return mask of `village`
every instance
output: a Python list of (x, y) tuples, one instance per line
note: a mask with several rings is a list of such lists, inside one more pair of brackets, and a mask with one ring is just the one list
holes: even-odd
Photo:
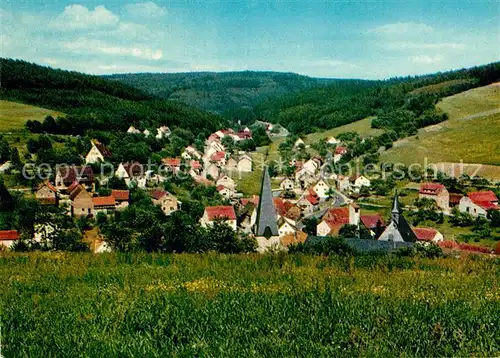
[[(491, 250), (487, 247), (458, 242), (454, 236), (449, 237), (433, 225), (422, 226), (419, 219), (416, 225), (410, 225), (403, 215), (400, 199), (404, 202), (406, 211), (417, 218), (433, 212), (436, 223), (459, 215), (469, 219), (470, 225), (481, 222), (497, 221), (500, 208), (497, 197), (492, 190), (469, 191), (465, 194), (451, 193), (445, 185), (433, 179), (406, 183), (404, 187), (392, 186), (387, 188), (387, 180), (372, 179), (357, 168), (352, 173), (343, 173), (339, 165), (352, 162), (353, 136), (330, 137), (315, 146), (323, 150), (310, 152), (310, 147), (299, 137), (293, 137), (282, 127), (277, 130), (271, 123), (259, 122), (271, 139), (282, 133), (281, 148), (286, 159), (280, 163), (256, 162), (253, 153), (238, 149), (237, 142), (252, 140), (252, 130), (245, 125), (236, 130), (229, 128), (218, 130), (206, 139), (203, 150), (191, 145), (185, 147), (180, 156), (162, 158), (160, 168), (153, 167), (137, 162), (121, 162), (107, 177), (97, 168), (112, 156), (110, 148), (93, 138), (83, 166), (58, 165), (52, 183), (49, 179), (42, 182), (34, 189), (34, 198), (42, 204), (63, 207), (69, 216), (76, 218), (95, 218), (112, 215), (127, 208), (131, 200), (131, 190), (137, 188), (146, 192), (152, 203), (160, 208), (167, 217), (183, 207), (176, 194), (166, 190), (164, 184), (175, 178), (190, 178), (196, 185), (215, 188), (223, 205), (205, 206), (199, 222), (203, 227), (210, 227), (216, 221), (222, 221), (239, 234), (255, 236), (258, 251), (286, 250), (289, 245), (303, 243), (311, 238), (333, 236), (393, 243), (394, 247), (408, 243), (435, 244), (447, 249), (473, 250), (486, 253)], [(7, 248), (11, 247), (21, 238), (16, 230), (2, 230), (0, 234), (0, 243)], [(258, 194), (238, 191), (241, 179), (250, 177), (261, 186)], [(56, 229), (48, 223), (34, 227), (34, 241), (40, 241)], [(90, 244), (94, 252), (107, 252), (113, 248), (98, 234)], [(121, 180), (127, 187), (108, 190), (106, 196), (96, 189), (107, 185), (111, 181)], [(154, 136), (159, 140), (167, 138), (172, 134), (168, 126), (161, 126)], [(124, 135), (153, 136), (148, 129), (142, 131), (131, 126)]]

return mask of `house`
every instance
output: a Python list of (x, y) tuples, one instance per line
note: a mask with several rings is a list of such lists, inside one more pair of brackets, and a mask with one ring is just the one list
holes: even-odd
[(253, 232), (258, 244), (257, 250), (260, 252), (264, 252), (273, 247), (280, 245), (277, 221), (277, 214), (273, 199), (271, 188), (271, 180), (269, 174), (268, 167), (264, 165), (261, 186), (261, 192), (259, 198), (259, 203), (257, 209), (257, 217)]
[(321, 221), (317, 226), (316, 230), (317, 232), (317, 236), (329, 236), (338, 235), (341, 228), (345, 225), (359, 225), (360, 221), (360, 207), (356, 204), (351, 204), (346, 207), (337, 207), (331, 208), (326, 212)]
[(205, 174), (208, 178), (209, 175), (211, 178), (215, 178), (219, 177), (220, 173), (220, 169), (217, 165), (213, 163), (209, 163), (206, 167), (205, 170)]
[(302, 165), (302, 169), (314, 174), (318, 171), (322, 163), (315, 158), (311, 158)]
[(218, 179), (217, 178), (216, 184), (217, 186), (222, 185), (227, 188), (234, 190), (236, 187), (236, 185), (233, 179), (230, 177), (226, 175), (224, 176), (223, 176)]
[(124, 163), (120, 163), (114, 175), (116, 177), (124, 180), (127, 186), (129, 186), (133, 183), (139, 183), (139, 181), (145, 177), (144, 169), (141, 163), (135, 162), (128, 162)]
[(57, 167), (55, 182), (55, 186), (58, 190), (63, 191), (69, 192), (68, 187), (75, 182), (85, 186), (86, 189), (92, 191), (94, 190), (94, 174), (91, 166), (73, 166), (61, 165)]
[(312, 187), (313, 191), (319, 196), (320, 200), (324, 201), (325, 200), (329, 198), (330, 187), (321, 179), (315, 183)]
[(292, 220), (288, 218), (281, 216), (278, 220), (277, 225), (278, 223), (278, 231), (279, 237), (281, 237), (287, 235), (294, 234), (298, 231), (296, 225), (295, 221)]
[(127, 131), (128, 134), (140, 134), (141, 132), (141, 131), (137, 129), (133, 126), (130, 126), (128, 130)]
[(362, 224), (370, 233), (373, 238), (377, 239), (382, 233), (385, 229), (385, 225), (383, 217), (380, 214), (376, 213), (378, 214), (362, 215), (360, 217), (360, 224)]
[(213, 164), (214, 163), (220, 167), (223, 167), (226, 163), (226, 153), (223, 151), (217, 151), (219, 152), (215, 152), (210, 158), (210, 160)]
[(206, 207), (203, 215), (201, 219), (200, 218), (200, 223), (203, 227), (207, 227), (213, 225), (214, 221), (221, 220), (228, 225), (235, 231), (237, 230), (237, 221), (235, 212), (233, 206), (213, 206), (211, 207)]
[(178, 210), (178, 201), (176, 197), (166, 191), (162, 190), (154, 190), (150, 192), (150, 196), (154, 205), (159, 205), (164, 213), (168, 216), (173, 212)]
[(129, 203), (129, 190), (117, 190), (113, 189), (110, 196), (114, 197), (116, 205), (116, 210), (122, 210), (128, 207)]
[(91, 143), (91, 148), (88, 154), (86, 155), (85, 160), (86, 164), (91, 164), (100, 162), (104, 162), (104, 161), (112, 156), (111, 151), (103, 144), (98, 141), (98, 140), (95, 139), (90, 141)]
[(181, 159), (179, 158), (162, 158), (161, 161), (167, 171), (171, 173), (176, 174), (180, 171), (181, 167)]
[(239, 172), (252, 172), (252, 159), (250, 156), (246, 155), (242, 155), (239, 159), (237, 164), (237, 168)]
[(227, 161), (225, 165), (225, 170), (231, 173), (232, 172), (237, 170), (238, 168), (238, 162), (232, 157), (230, 157)]
[(437, 207), (444, 211), (449, 211), (449, 207), (450, 195), (448, 191), (444, 185), (437, 183), (421, 183), (419, 191), (419, 200), (424, 198), (432, 200), (436, 202)]
[(299, 138), (295, 141), (294, 146), (294, 148), (298, 148), (302, 146), (305, 146), (305, 142), (300, 138)]
[(456, 207), (459, 206), (460, 202), (461, 198), (462, 200), (463, 195), (455, 193), (450, 193), (449, 196), (449, 204), (450, 208)]
[(340, 141), (339, 141), (334, 137), (329, 137), (326, 142), (329, 145), (336, 145), (340, 143)]
[(308, 214), (312, 214), (314, 211), (319, 209), (320, 198), (319, 197), (314, 191), (310, 189), (310, 190), (304, 192), (300, 199), (297, 202), (297, 206), (301, 209), (303, 213)]
[(94, 197), (92, 198), (93, 208), (93, 215), (95, 216), (99, 213), (110, 214), (110, 213), (115, 211), (116, 207), (116, 202), (114, 196), (110, 195), (111, 196), (104, 196)]
[(459, 207), (460, 212), (466, 212), (470, 214), (475, 217), (481, 216), (486, 217), (488, 210), (495, 209), (500, 209), (498, 203), (498, 199), (493, 191), (482, 191), (478, 192), (470, 192), (460, 200)]
[(339, 162), (341, 159), (347, 152), (348, 151), (346, 147), (340, 146), (339, 146), (335, 148), (335, 153), (333, 158), (334, 162), (335, 163)]
[(45, 181), (45, 182), (39, 185), (35, 192), (35, 199), (41, 203), (41, 204), (52, 205), (58, 205), (58, 193), (57, 188), (48, 181)]
[(17, 230), (0, 230), (0, 245), (9, 249), (20, 239), (20, 236)]
[(284, 178), (280, 183), (280, 189), (284, 191), (289, 190), (293, 190), (294, 188), (294, 181), (288, 178)]
[(396, 193), (393, 200), (393, 207), (391, 213), (391, 222), (386, 228), (378, 239), (378, 240), (382, 241), (403, 242), (417, 242), (417, 237), (408, 223), (402, 214), (399, 206), (399, 202)]
[(146, 128), (143, 132), (143, 133), (145, 137), (149, 137), (150, 133), (151, 134), (149, 130), (147, 129)]
[(337, 187), (339, 191), (344, 192), (349, 191), (350, 187), (350, 179), (348, 176), (338, 175), (337, 178)]
[(349, 176), (349, 181), (351, 189), (356, 192), (359, 192), (360, 190), (363, 186), (368, 187), (370, 187), (371, 183), (369, 179), (362, 175), (358, 174), (355, 174), (350, 177)]
[(237, 225), (241, 230), (243, 232), (247, 233), (251, 233), (254, 226), (256, 222), (257, 216), (257, 208), (259, 199), (257, 196), (252, 199), (248, 199), (244, 198), (240, 199), (240, 205), (237, 214)]
[(91, 194), (87, 191), (83, 185), (77, 184), (74, 188), (69, 195), (71, 202), (70, 208), (72, 216), (81, 217), (92, 216), (94, 212), (94, 205)]
[(303, 168), (296, 170), (295, 176), (295, 180), (298, 186), (302, 188), (306, 188), (314, 184), (317, 180), (316, 175), (313, 173), (304, 168)]
[(155, 137), (157, 139), (162, 139), (167, 137), (171, 135), (171, 132), (168, 126), (162, 126), (158, 128), (157, 129), (157, 133)]
[(240, 140), (251, 140), (252, 138), (252, 134), (251, 130), (247, 127), (245, 127), (245, 129), (238, 131), (237, 136), (238, 136)]
[(415, 234), (417, 237), (417, 241), (420, 242), (427, 243), (431, 242), (436, 243), (440, 242), (444, 240), (443, 234), (441, 233), (437, 230), (433, 228), (414, 228), (413, 230)]
[(224, 198), (229, 200), (230, 199), (234, 196), (234, 189), (229, 188), (224, 186), (225, 185), (217, 185), (216, 188), (217, 192)]
[(189, 166), (190, 170), (189, 172), (192, 177), (198, 176), (201, 175), (202, 170), (202, 166), (200, 162), (196, 160), (192, 160), (189, 162)]

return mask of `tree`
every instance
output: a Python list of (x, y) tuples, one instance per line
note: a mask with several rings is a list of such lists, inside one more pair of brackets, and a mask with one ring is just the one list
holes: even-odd
[(490, 225), (493, 227), (500, 227), (500, 210), (490, 209), (489, 211), (488, 209), (487, 216), (488, 220), (490, 220)]
[(345, 238), (357, 238), (358, 236), (358, 225), (346, 224), (342, 226), (339, 231), (339, 236)]
[(18, 149), (14, 147), (14, 149), (13, 147), (10, 154), (10, 158), (11, 164), (18, 168), (22, 165), (21, 160), (19, 154)]
[(228, 224), (221, 220), (216, 220), (211, 227), (208, 228), (207, 233), (208, 238), (213, 242), (215, 250), (222, 253), (238, 253), (242, 251), (240, 243), (235, 231), (231, 228)]
[(3, 181), (1, 177), (0, 179), (0, 212), (5, 212), (14, 210), (15, 204), (15, 203), (14, 199), (5, 186)]
[(108, 224), (103, 231), (104, 236), (106, 242), (110, 245), (113, 250), (121, 252), (129, 252), (134, 251), (136, 247), (136, 243), (134, 237), (134, 232), (131, 228), (125, 227), (119, 222), (114, 221)]
[(304, 226), (303, 231), (309, 235), (315, 236), (317, 231), (317, 229), (318, 219), (315, 217), (311, 217), (307, 218), (304, 218), (303, 221), (302, 220)]

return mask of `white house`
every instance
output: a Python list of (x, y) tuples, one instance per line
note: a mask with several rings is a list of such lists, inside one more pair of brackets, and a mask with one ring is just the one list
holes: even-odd
[(3, 246), (9, 249), (18, 241), (20, 237), (18, 231), (14, 230), (0, 230), (0, 246)]
[(234, 190), (236, 187), (236, 185), (233, 179), (230, 177), (226, 175), (217, 179), (216, 184), (217, 186), (222, 185), (227, 188)]
[(493, 191), (483, 191), (481, 192), (470, 192), (460, 200), (459, 205), (459, 210), (462, 212), (466, 212), (475, 217), (481, 216), (486, 217), (488, 210), (495, 209), (500, 209), (500, 207), (498, 204), (498, 199)]
[(239, 172), (251, 172), (252, 170), (252, 161), (251, 157), (247, 155), (244, 155), (240, 157), (237, 164), (237, 168)]
[(336, 163), (340, 161), (343, 156), (347, 153), (347, 149), (346, 147), (338, 146), (340, 147), (336, 147), (335, 152), (333, 159), (334, 159), (334, 163)]
[(294, 188), (294, 181), (288, 178), (283, 179), (280, 184), (280, 189), (283, 190), (293, 190)]
[(132, 163), (120, 163), (114, 175), (116, 177), (124, 180), (127, 186), (130, 186), (134, 181), (139, 185), (139, 180), (145, 176), (144, 169), (142, 165), (138, 162)]
[(369, 179), (368, 179), (364, 176), (359, 174), (355, 174), (349, 178), (350, 183), (352, 191), (359, 192), (359, 191), (363, 186), (370, 187), (371, 183)]
[(160, 206), (162, 210), (167, 216), (178, 210), (179, 203), (176, 197), (170, 193), (166, 191), (162, 190), (153, 190), (150, 194), (151, 199), (154, 205)]
[(149, 130), (147, 129), (146, 128), (143, 132), (143, 133), (145, 137), (149, 137), (150, 133), (151, 134)]
[(304, 163), (302, 167), (302, 169), (304, 169), (311, 173), (315, 174), (319, 169), (320, 168), (320, 164), (316, 160), (312, 159), (310, 159)]
[(329, 145), (336, 145), (340, 143), (341, 142), (336, 139), (336, 138), (332, 136), (333, 137), (328, 138), (326, 142)]
[(295, 141), (294, 146), (296, 148), (297, 148), (301, 146), (305, 146), (305, 142), (300, 138), (299, 138)]
[(155, 137), (156, 139), (160, 139), (165, 138), (169, 136), (170, 136), (171, 132), (168, 126), (162, 126), (158, 128), (157, 129), (157, 133)]
[(86, 156), (85, 160), (86, 164), (96, 163), (100, 162), (104, 162), (107, 158), (111, 157), (111, 153), (109, 149), (98, 141), (94, 139), (94, 140), (89, 141), (91, 142), (91, 148), (87, 155)]
[(137, 129), (133, 126), (130, 126), (128, 130), (127, 129), (127, 133), (132, 134), (140, 134), (141, 132), (141, 131)]
[(280, 217), (278, 220), (278, 232), (280, 237), (290, 234), (294, 234), (297, 232), (296, 223), (292, 220), (288, 218), (284, 217)]
[(329, 196), (329, 191), (330, 187), (322, 180), (320, 180), (315, 183), (312, 188), (317, 195), (318, 195), (321, 200), (324, 200), (328, 198)]
[(234, 196), (235, 192), (234, 189), (229, 188), (224, 186), (225, 185), (217, 185), (216, 189), (221, 196), (226, 199), (230, 199)]
[(417, 237), (418, 242), (426, 243), (430, 243), (431, 242), (436, 243), (440, 242), (444, 240), (444, 237), (442, 233), (441, 233), (437, 230), (433, 228), (420, 228), (418, 227), (413, 229), (413, 231)]
[(213, 225), (216, 220), (220, 220), (229, 225), (235, 232), (237, 229), (237, 224), (236, 215), (233, 206), (214, 206), (212, 207), (206, 207), (203, 215), (200, 220), (200, 224), (204, 227), (208, 227)]

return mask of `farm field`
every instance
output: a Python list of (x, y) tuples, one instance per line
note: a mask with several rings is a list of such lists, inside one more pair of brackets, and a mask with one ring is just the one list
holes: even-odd
[(373, 128), (371, 126), (371, 121), (374, 117), (369, 117), (346, 125), (345, 125), (331, 129), (326, 131), (313, 133), (307, 135), (305, 141), (306, 144), (310, 144), (318, 141), (319, 140), (325, 140), (332, 136), (335, 136), (343, 132), (351, 132), (353, 131), (359, 133), (361, 137), (374, 136), (381, 134), (383, 131), (379, 129)]
[(0, 294), (2, 325), (2, 352), (5, 357), (32, 356), (271, 356), (312, 356), (316, 357), (363, 356), (497, 356), (500, 352), (500, 297), (498, 287), (498, 262), (485, 258), (410, 259), (393, 256), (362, 256), (348, 259), (336, 256), (316, 257), (301, 255), (207, 255), (86, 254), (38, 253), (34, 254), (1, 254), (0, 259)]
[(0, 100), (0, 132), (13, 131), (23, 129), (27, 120), (34, 120), (43, 121), (47, 115), (51, 115), (56, 117), (63, 115), (62, 113), (55, 111), (33, 106), (10, 101)]
[[(393, 148), (381, 154), (381, 162), (401, 162), (406, 164), (417, 163), (423, 164), (426, 157), (428, 163), (452, 162), (457, 164), (461, 159), (465, 163), (479, 163), (494, 166), (500, 166), (500, 111), (500, 85), (499, 83), (467, 91), (444, 99), (436, 107), (449, 114), (449, 120), (438, 124), (421, 129), (417, 135), (396, 142)], [(486, 167), (477, 174), (494, 179), (499, 180), (500, 176), (494, 168)]]

